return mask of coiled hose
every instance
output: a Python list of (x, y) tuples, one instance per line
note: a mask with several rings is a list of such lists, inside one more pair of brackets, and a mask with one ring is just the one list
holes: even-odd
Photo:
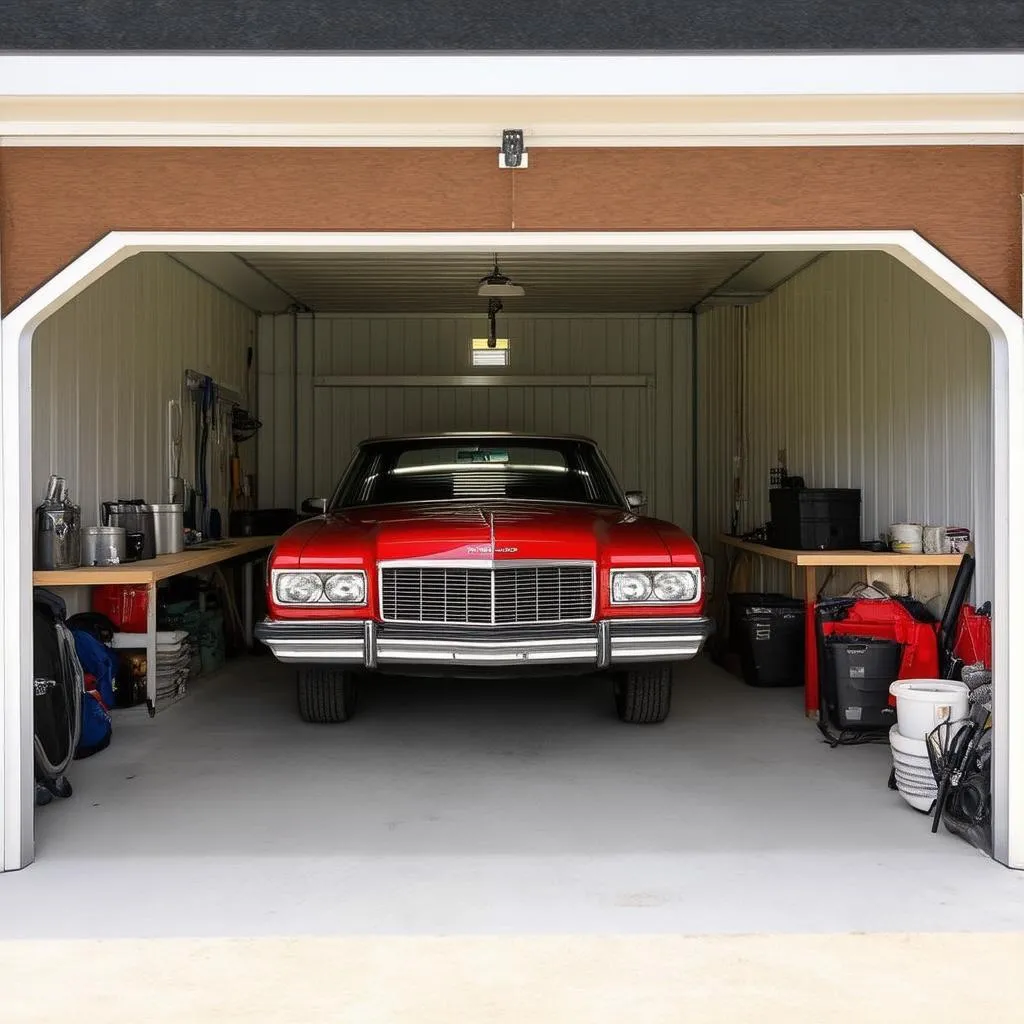
[(64, 774), (74, 757), (81, 735), (81, 709), (84, 686), (84, 674), (76, 652), (73, 634), (62, 621), (54, 622), (60, 655), (61, 678), (58, 682), (66, 701), (68, 730), (66, 755), (56, 764), (52, 762), (38, 736), (34, 736), (35, 763), (40, 773), (48, 780), (56, 780)]

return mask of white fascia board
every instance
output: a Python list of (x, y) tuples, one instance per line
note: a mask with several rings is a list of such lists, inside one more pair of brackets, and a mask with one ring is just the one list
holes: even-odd
[(296, 97), (626, 96), (953, 96), (1013, 96), (1024, 92), (1024, 54), (995, 52), (962, 54), (532, 54), (134, 54), (0, 54), (0, 97), (106, 96), (117, 97), (291, 96)]
[[(243, 121), (177, 124), (168, 122), (55, 122), (0, 118), (0, 146), (100, 146), (105, 145), (255, 147), (273, 146), (328, 147), (499, 148), (502, 126), (438, 123), (368, 126), (364, 124), (306, 125), (260, 125)], [(956, 121), (881, 122), (749, 123), (647, 125), (635, 122), (597, 126), (577, 123), (522, 125), (529, 148), (787, 146), (846, 145), (1020, 145), (1024, 140), (1024, 115), (1019, 119), (994, 122)]]

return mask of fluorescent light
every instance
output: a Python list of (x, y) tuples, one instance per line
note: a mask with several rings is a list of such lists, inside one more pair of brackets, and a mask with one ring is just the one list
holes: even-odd
[(509, 357), (508, 349), (484, 349), (482, 350), (473, 350), (472, 355), (472, 365), (476, 367), (508, 367)]
[(496, 339), (494, 347), (490, 347), (488, 338), (473, 338), (471, 349), (471, 362), (474, 367), (505, 367), (509, 365), (509, 339), (505, 338)]

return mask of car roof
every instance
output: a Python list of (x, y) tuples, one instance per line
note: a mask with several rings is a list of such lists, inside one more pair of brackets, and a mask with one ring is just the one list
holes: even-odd
[(491, 440), (513, 439), (580, 442), (592, 445), (597, 445), (592, 439), (581, 435), (557, 433), (540, 433), (516, 431), (451, 431), (449, 432), (433, 432), (386, 435), (368, 438), (361, 441), (358, 447), (391, 442), (462, 440), (482, 439)]

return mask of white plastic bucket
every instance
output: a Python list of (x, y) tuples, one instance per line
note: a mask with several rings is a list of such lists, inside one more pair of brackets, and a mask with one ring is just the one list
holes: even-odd
[(931, 731), (944, 722), (953, 722), (967, 718), (969, 688), (961, 682), (947, 680), (921, 679), (917, 680), (899, 680), (891, 684), (889, 693), (896, 697), (897, 727), (901, 736), (913, 740), (924, 740)]
[(923, 528), (922, 524), (901, 523), (890, 526), (891, 545), (894, 552), (902, 554), (921, 554), (923, 550)]
[(923, 737), (911, 738), (902, 736), (897, 725), (893, 724), (889, 731), (889, 739), (894, 759), (904, 761), (908, 763), (930, 763), (929, 761), (927, 745)]

